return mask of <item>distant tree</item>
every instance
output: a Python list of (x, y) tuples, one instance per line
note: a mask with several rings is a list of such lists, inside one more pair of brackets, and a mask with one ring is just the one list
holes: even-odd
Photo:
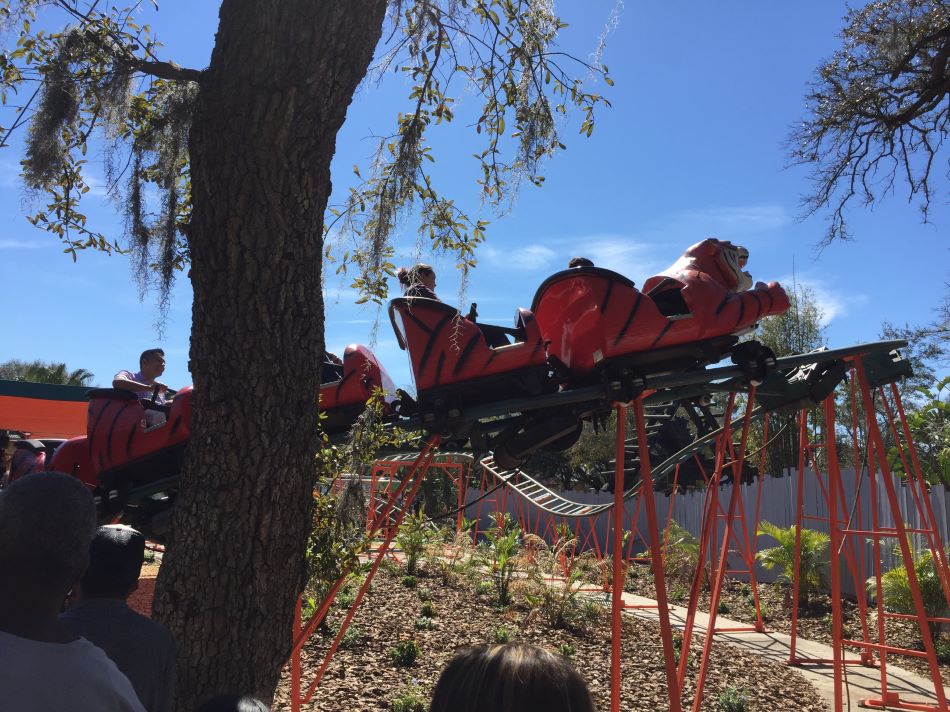
[[(905, 403), (907, 422), (920, 463), (923, 476), (928, 482), (950, 486), (950, 375), (929, 386), (922, 386), (917, 389), (915, 398)], [(888, 455), (888, 461), (894, 471), (899, 474), (906, 474), (906, 470), (912, 467), (906, 456), (902, 457), (896, 446), (891, 445)], [(888, 441), (893, 440), (888, 432)]]
[(69, 371), (65, 363), (44, 362), (39, 360), (29, 361), (11, 360), (0, 364), (0, 379), (64, 385), (83, 386), (90, 386), (95, 374), (85, 369), (81, 368)]
[(946, 193), (935, 189), (931, 178), (946, 176), (948, 163), (944, 145), (950, 120), (950, 5), (941, 0), (876, 0), (847, 12), (840, 49), (820, 67), (806, 97), (807, 115), (789, 137), (791, 162), (812, 167), (813, 190), (803, 199), (807, 215), (831, 209), (825, 242), (849, 238), (844, 210), (855, 197), (862, 205), (873, 206), (903, 183), (909, 192), (908, 200), (916, 201), (926, 221), (933, 196)]
[[(826, 326), (823, 320), (823, 312), (812, 289), (803, 285), (797, 285), (789, 294), (790, 307), (783, 315), (765, 317), (753, 337), (773, 350), (778, 357), (809, 352), (824, 345), (826, 338)], [(770, 419), (766, 457), (766, 474), (781, 475), (787, 468), (797, 468), (800, 443), (799, 433), (795, 423), (796, 415), (772, 413)], [(763, 430), (759, 423), (753, 427), (750, 439), (750, 450), (756, 450), (763, 445), (762, 438)]]

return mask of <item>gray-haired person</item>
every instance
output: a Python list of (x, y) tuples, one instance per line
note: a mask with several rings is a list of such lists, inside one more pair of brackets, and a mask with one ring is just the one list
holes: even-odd
[(81, 481), (60, 473), (34, 473), (18, 480), (0, 492), (0, 674), (0, 709), (21, 712), (51, 712), (85, 710), (145, 712), (129, 681), (99, 647), (68, 632), (57, 617), (65, 598), (86, 569), (90, 543), (95, 531), (95, 508), (91, 494)]
[(128, 678), (147, 712), (170, 712), (173, 708), (175, 680), (175, 643), (170, 631), (163, 625), (132, 610), (126, 603), (128, 596), (137, 589), (145, 552), (145, 537), (136, 530), (124, 525), (100, 526), (90, 546), (90, 563), (77, 588), (78, 598), (59, 618), (67, 629), (99, 646)]

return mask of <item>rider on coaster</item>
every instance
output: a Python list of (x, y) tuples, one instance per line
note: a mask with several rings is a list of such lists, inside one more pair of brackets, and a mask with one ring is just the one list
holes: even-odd
[[(140, 370), (135, 373), (125, 370), (116, 373), (112, 383), (113, 388), (133, 392), (141, 400), (151, 400), (154, 392), (154, 402), (158, 405), (166, 405), (168, 387), (156, 379), (165, 371), (165, 358), (164, 351), (159, 348), (144, 350), (140, 356)], [(146, 426), (150, 427), (164, 423), (166, 419), (165, 413), (160, 410), (146, 409)]]
[[(421, 297), (441, 301), (435, 293), (436, 277), (434, 270), (431, 266), (423, 263), (419, 263), (411, 268), (402, 267), (398, 270), (397, 276), (404, 289), (404, 297)], [(494, 348), (511, 344), (505, 332), (501, 327), (483, 324), (478, 324), (489, 346)], [(473, 303), (465, 318), (475, 322), (477, 318), (477, 304)]]

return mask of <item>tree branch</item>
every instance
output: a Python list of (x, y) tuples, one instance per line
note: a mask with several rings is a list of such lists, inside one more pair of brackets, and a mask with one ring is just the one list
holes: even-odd
[(204, 74), (203, 70), (181, 67), (173, 62), (162, 61), (137, 60), (129, 63), (135, 70), (155, 77), (170, 80), (183, 81), (200, 82)]

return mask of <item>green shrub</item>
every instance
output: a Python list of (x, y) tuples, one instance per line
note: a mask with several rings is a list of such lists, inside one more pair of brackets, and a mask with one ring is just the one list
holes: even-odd
[(407, 588), (412, 589), (416, 588), (418, 581), (415, 575), (405, 575), (400, 580), (401, 585)]
[(944, 640), (935, 640), (935, 649), (938, 662), (945, 665), (950, 663), (950, 641)]
[(558, 647), (558, 651), (564, 658), (572, 659), (576, 652), (576, 648), (572, 644), (568, 643), (563, 643)]
[(494, 590), (494, 586), (492, 582), (483, 580), (478, 582), (476, 586), (476, 594), (480, 596), (486, 596), (491, 594)]
[(669, 598), (671, 601), (678, 602), (685, 601), (689, 595), (689, 588), (681, 584), (676, 584), (669, 589)]
[[(946, 601), (931, 551), (926, 550), (918, 554), (912, 553), (912, 563), (920, 591), (925, 612), (928, 617), (941, 617), (947, 609)], [(885, 608), (892, 612), (915, 615), (916, 611), (906, 567), (902, 565), (885, 572), (882, 576), (882, 597)], [(869, 578), (866, 584), (869, 593), (872, 597), (876, 595), (876, 582), (874, 578)], [(932, 638), (936, 639), (939, 629), (939, 624), (928, 622)], [(900, 553), (900, 547), (895, 547), (895, 553)]]
[(418, 563), (433, 542), (438, 536), (438, 531), (432, 528), (430, 523), (421, 510), (417, 513), (407, 515), (403, 521), (396, 538), (399, 546), (406, 558), (406, 570), (409, 575), (417, 574)]
[(717, 612), (722, 615), (726, 615), (730, 613), (730, 609), (728, 605), (725, 601), (719, 601), (717, 608)]
[(356, 626), (351, 625), (346, 630), (340, 642), (340, 647), (344, 649), (352, 649), (357, 647), (367, 639), (367, 633), (362, 629)]
[(717, 697), (717, 709), (721, 712), (746, 712), (748, 703), (745, 694), (745, 690), (732, 687), (726, 687)]
[(420, 601), (427, 602), (431, 600), (431, 596), (430, 592), (426, 589), (420, 589), (417, 591), (417, 595)]
[[(824, 569), (827, 563), (826, 552), (830, 542), (830, 535), (802, 527), (800, 539), (799, 576), (799, 602), (807, 602), (811, 596), (821, 591), (824, 584)], [(767, 570), (779, 569), (779, 580), (788, 586), (793, 585), (794, 574), (796, 525), (785, 528), (764, 521), (760, 524), (757, 534), (770, 536), (778, 542), (778, 546), (758, 551), (756, 557)]]
[(435, 607), (431, 602), (427, 601), (421, 606), (420, 612), (422, 617), (431, 618), (435, 618), (437, 614)]
[(389, 654), (394, 663), (399, 666), (408, 667), (413, 665), (421, 653), (421, 649), (418, 643), (413, 639), (408, 639), (397, 643), (393, 646), (389, 648)]
[(511, 630), (504, 626), (497, 626), (492, 631), (492, 638), (495, 644), (508, 644), (513, 638), (513, 634)]
[(339, 591), (335, 599), (335, 604), (342, 608), (349, 609), (356, 600), (356, 590), (350, 588), (346, 588), (340, 591)]
[(687, 589), (692, 580), (696, 575), (696, 569), (700, 556), (699, 544), (695, 537), (679, 525), (675, 520), (671, 519), (662, 539), (666, 544), (662, 547), (663, 557), (663, 565), (666, 577)]
[(427, 712), (428, 708), (428, 701), (421, 688), (417, 686), (413, 685), (402, 690), (398, 696), (392, 699), (391, 704), (391, 712)]
[(417, 630), (431, 630), (435, 628), (435, 624), (434, 620), (430, 617), (419, 617), (414, 622), (414, 628)]

